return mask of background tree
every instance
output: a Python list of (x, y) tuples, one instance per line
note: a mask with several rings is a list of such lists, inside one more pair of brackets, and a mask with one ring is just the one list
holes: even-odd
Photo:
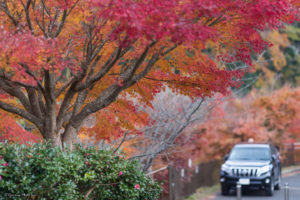
[(299, 99), (300, 89), (298, 88), (283, 87), (283, 88), (270, 94), (263, 94), (253, 91), (243, 98), (234, 98), (224, 104), (220, 104), (209, 113), (208, 119), (194, 128), (193, 133), (194, 137), (189, 141), (188, 146), (194, 146), (192, 149), (192, 154), (196, 154), (199, 160), (198, 161), (205, 161), (222, 158), (225, 154), (229, 152), (233, 145), (239, 142), (247, 142), (249, 138), (253, 138), (256, 142), (266, 142), (271, 141), (282, 149), (282, 154), (284, 151), (284, 145), (295, 142), (300, 141), (300, 136), (298, 132), (300, 116), (299, 107)]
[(290, 84), (291, 86), (295, 87), (299, 86), (300, 82), (300, 67), (299, 69), (300, 61), (300, 39), (299, 35), (300, 31), (300, 25), (297, 21), (291, 25), (286, 26), (284, 29), (263, 32), (262, 35), (264, 39), (272, 44), (263, 54), (258, 60), (255, 64), (256, 71), (251, 73), (246, 74), (244, 78), (246, 84), (254, 81), (253, 87), (249, 87), (249, 88), (245, 93), (249, 92), (253, 88), (267, 90), (274, 89), (278, 89), (282, 87), (286, 84)]
[[(144, 96), (147, 101), (160, 89), (163, 83), (178, 92), (200, 97), (209, 96), (214, 92), (226, 93), (226, 88), (236, 84), (232, 76), (240, 77), (243, 71), (235, 70), (231, 71), (217, 67), (217, 61), (200, 51), (209, 43), (210, 48), (216, 50), (218, 59), (223, 62), (240, 61), (251, 65), (250, 53), (261, 53), (266, 44), (256, 30), (274, 29), (294, 19), (297, 13), (296, 1), (270, 1), (266, 0), (252, 1), (215, 1), (207, 0), (183, 2), (179, 0), (165, 1), (149, 0), (145, 1), (123, 0), (88, 1), (72, 0), (61, 1), (55, 0), (36, 0), (16, 1), (0, 0), (0, 64), (1, 72), (0, 81), (1, 95), (0, 108), (23, 118), (35, 125), (44, 139), (51, 140), (54, 145), (72, 144), (85, 119), (92, 114), (107, 107), (114, 102), (122, 91), (126, 90), (126, 97)], [(18, 105), (9, 104), (11, 98), (18, 100)]]
[[(181, 95), (177, 95), (168, 88), (166, 90), (156, 95), (152, 103), (153, 107), (146, 107), (145, 110), (149, 115), (149, 123), (139, 130), (143, 133), (142, 134), (132, 138), (133, 142), (129, 140), (129, 144), (127, 148), (130, 147), (135, 151), (131, 154), (130, 159), (138, 158), (143, 165), (143, 170), (148, 171), (150, 167), (154, 165), (154, 167), (162, 163), (162, 159), (164, 160), (175, 151), (179, 153), (177, 148), (180, 148), (191, 139), (188, 134), (183, 134), (193, 127), (193, 125), (198, 123), (205, 119), (205, 115), (213, 108), (217, 101), (215, 97), (209, 98), (200, 98), (194, 100), (187, 96)], [(182, 153), (183, 149), (179, 152)], [(184, 150), (188, 150), (189, 148)]]
[[(124, 132), (124, 129), (116, 128), (118, 132), (124, 133), (124, 137), (97, 138), (98, 135), (107, 135), (105, 129), (106, 127), (100, 127), (96, 125), (89, 128), (82, 134), (84, 144), (93, 145), (97, 145), (103, 149), (113, 149), (115, 151), (124, 150), (128, 159), (138, 159), (142, 163), (144, 171), (148, 171), (150, 167), (156, 167), (162, 163), (161, 158), (170, 155), (172, 151), (177, 151), (177, 147), (189, 142), (189, 138), (188, 134), (182, 135), (193, 127), (193, 125), (198, 123), (204, 120), (205, 116), (221, 99), (221, 97), (202, 98), (193, 100), (188, 96), (177, 94), (167, 87), (167, 88), (156, 95), (150, 105), (139, 106), (137, 110), (138, 115), (132, 117), (133, 121), (126, 123), (131, 123), (132, 128), (129, 128)], [(112, 126), (118, 126), (119, 121), (114, 121), (117, 116), (113, 115)], [(139, 123), (140, 117), (144, 115), (147, 123)], [(103, 134), (99, 134), (99, 131), (103, 132)], [(129, 131), (134, 131), (134, 135)], [(88, 135), (87, 139), (83, 138)]]

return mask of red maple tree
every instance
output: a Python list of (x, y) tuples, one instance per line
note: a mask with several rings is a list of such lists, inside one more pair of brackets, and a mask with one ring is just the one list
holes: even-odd
[[(293, 21), (297, 13), (297, 1), (277, 0), (279, 1), (265, 0), (246, 1), (242, 0), (189, 0), (185, 1), (177, 0), (166, 1), (156, 0), (139, 1), (133, 0), (64, 0), (2, 0), (0, 4), (0, 81), (1, 95), (0, 108), (23, 118), (34, 124), (45, 140), (52, 140), (53, 145), (73, 144), (85, 119), (90, 115), (106, 108), (116, 100), (122, 91), (125, 99), (129, 97), (149, 100), (165, 84), (176, 91), (193, 96), (208, 96), (215, 92), (226, 93), (226, 88), (236, 84), (232, 77), (241, 77), (243, 70), (227, 70), (222, 64), (226, 62), (241, 61), (251, 66), (250, 53), (261, 53), (266, 44), (260, 37), (258, 30), (279, 28), (283, 22)], [(207, 48), (213, 53), (214, 57), (209, 56), (203, 51)], [(17, 104), (11, 104), (11, 98), (17, 99)]]

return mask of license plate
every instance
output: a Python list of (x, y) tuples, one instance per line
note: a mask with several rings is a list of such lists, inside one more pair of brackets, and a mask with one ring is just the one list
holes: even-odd
[(240, 184), (243, 185), (249, 185), (250, 183), (250, 179), (240, 178), (239, 181)]

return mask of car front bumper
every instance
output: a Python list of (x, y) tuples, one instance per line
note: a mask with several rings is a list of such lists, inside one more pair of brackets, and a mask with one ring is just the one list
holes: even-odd
[(271, 182), (271, 177), (270, 173), (257, 177), (248, 177), (231, 175), (224, 173), (221, 172), (220, 177), (220, 184), (229, 187), (235, 187), (241, 178), (250, 180), (249, 184), (243, 185), (242, 184), (243, 189), (245, 187), (250, 187), (264, 189), (270, 186)]

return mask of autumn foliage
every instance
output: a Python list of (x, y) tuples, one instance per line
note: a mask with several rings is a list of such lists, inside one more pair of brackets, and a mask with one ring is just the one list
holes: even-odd
[[(228, 0), (189, 0), (185, 1), (177, 0), (166, 1), (154, 0), (141, 1), (129, 0), (95, 0), (91, 1), (69, 0), (64, 1), (52, 0), (47, 1), (39, 0), (3, 0), (0, 4), (0, 81), (1, 95), (0, 108), (23, 118), (35, 125), (45, 140), (52, 140), (54, 145), (71, 144), (76, 141), (77, 134), (88, 117), (100, 110), (97, 123), (110, 124), (111, 120), (102, 120), (102, 116), (114, 109), (118, 112), (120, 104), (128, 100), (148, 102), (165, 84), (177, 92), (195, 97), (209, 96), (216, 92), (226, 93), (229, 86), (236, 86), (244, 70), (226, 70), (225, 63), (239, 61), (251, 66), (251, 54), (261, 52), (267, 44), (260, 36), (257, 30), (275, 29), (296, 19), (297, 13), (297, 1), (277, 0), (236, 1)], [(124, 118), (116, 112), (111, 121)], [(122, 121), (118, 123), (124, 129), (130, 128)], [(17, 105), (11, 103), (13, 99)], [(134, 112), (133, 108), (127, 111)]]
[[(2, 111), (0, 113), (1, 124), (0, 122), (0, 142), (4, 142), (6, 140), (10, 142), (23, 144), (24, 143), (30, 142), (31, 143), (35, 143), (41, 141), (41, 137), (38, 135), (24, 129), (21, 125), (17, 123), (17, 119), (10, 115)], [(19, 119), (19, 123), (21, 122)]]
[(261, 34), (264, 39), (272, 44), (269, 48), (266, 49), (262, 55), (258, 57), (254, 63), (255, 68), (255, 72), (249, 73), (242, 78), (245, 79), (246, 84), (250, 84), (249, 90), (254, 87), (257, 89), (262, 90), (278, 89), (282, 87), (286, 84), (290, 84), (293, 88), (299, 86), (300, 82), (300, 67), (299, 69), (300, 61), (300, 54), (299, 49), (300, 35), (299, 37), (300, 29), (300, 24), (298, 20), (291, 25), (288, 25), (282, 29), (262, 32)]
[(202, 162), (214, 159), (219, 159), (229, 152), (233, 145), (239, 142), (247, 142), (251, 137), (257, 142), (266, 142), (270, 141), (283, 150), (280, 152), (284, 153), (284, 148), (286, 144), (297, 142), (300, 140), (299, 129), (300, 112), (299, 111), (300, 89), (298, 88), (293, 89), (289, 87), (284, 87), (281, 89), (269, 94), (261, 94), (257, 91), (253, 91), (243, 98), (234, 98), (227, 102), (218, 106), (211, 112), (209, 117), (205, 122), (200, 124), (193, 131), (194, 136), (192, 141), (186, 145), (191, 147), (191, 151), (198, 160), (198, 162)]

